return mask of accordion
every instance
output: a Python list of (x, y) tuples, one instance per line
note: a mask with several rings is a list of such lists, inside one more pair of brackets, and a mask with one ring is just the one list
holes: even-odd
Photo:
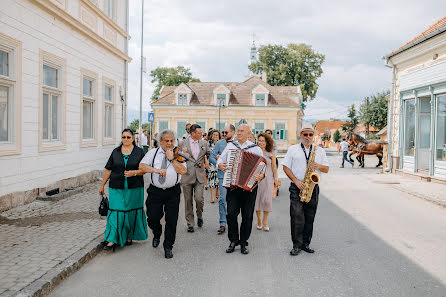
[(227, 159), (228, 167), (224, 174), (222, 186), (229, 188), (233, 188), (238, 187), (244, 190), (248, 191), (252, 191), (258, 183), (255, 180), (255, 175), (260, 174), (266, 165), (266, 159), (263, 157), (243, 150), (237, 149), (229, 150)]

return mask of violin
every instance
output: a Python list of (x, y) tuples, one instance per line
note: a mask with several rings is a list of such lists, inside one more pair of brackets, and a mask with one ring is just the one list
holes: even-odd
[(190, 161), (195, 163), (195, 161), (191, 159), (185, 154), (181, 151), (179, 147), (175, 147), (173, 150), (174, 156), (174, 160), (175, 158), (178, 162), (183, 163), (187, 161)]

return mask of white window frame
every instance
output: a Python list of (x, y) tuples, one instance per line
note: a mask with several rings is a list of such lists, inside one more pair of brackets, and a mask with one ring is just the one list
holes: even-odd
[[(275, 134), (277, 133), (276, 128), (276, 124), (284, 124), (285, 127), (284, 131), (288, 131), (288, 122), (286, 121), (274, 121), (274, 125), (273, 132)], [(288, 135), (283, 139), (277, 138), (276, 135), (273, 135), (273, 139), (275, 140), (282, 141), (287, 141), (288, 139)], [(288, 134), (287, 132), (286, 134)]]
[[(255, 131), (253, 132), (255, 137), (257, 138), (258, 134), (262, 133), (263, 132), (267, 129), (266, 126), (266, 121), (262, 120), (254, 120), (252, 126), (251, 133), (253, 129)], [(256, 133), (257, 129), (255, 127), (257, 123), (262, 124), (263, 124), (263, 130), (258, 133)]]
[[(96, 73), (86, 69), (81, 68), (80, 75), (80, 147), (92, 147), (98, 145), (98, 84), (98, 76)], [(93, 116), (92, 123), (92, 128), (93, 138), (83, 138), (83, 105), (84, 101), (93, 103), (93, 107), (92, 116)], [(92, 85), (92, 96), (83, 96), (83, 79), (85, 78), (93, 82)]]
[[(160, 122), (167, 122), (168, 126), (167, 129), (171, 130), (170, 129), (170, 120), (166, 118), (161, 118), (157, 120), (157, 123), (156, 127), (157, 133), (159, 133), (163, 131), (161, 130), (160, 129)], [(176, 133), (175, 130), (174, 132)]]
[[(260, 106), (264, 106), (266, 107), (268, 105), (269, 91), (266, 87), (261, 84), (258, 84), (252, 91), (252, 105), (255, 106), (262, 107)], [(256, 95), (259, 94), (264, 94), (265, 98), (264, 103), (264, 105), (256, 105)]]
[(20, 41), (6, 35), (0, 33), (0, 49), (8, 53), (8, 75), (4, 76), (0, 75), (0, 85), (8, 88), (8, 141), (0, 142), (0, 156), (21, 154), (21, 106), (22, 88), (21, 84), (22, 80), (22, 44)]
[[(39, 148), (39, 152), (53, 151), (66, 149), (66, 68), (66, 59), (60, 57), (40, 49), (39, 52), (39, 143), (38, 141)], [(44, 78), (43, 69), (44, 65), (53, 68), (57, 70), (57, 87), (47, 86), (43, 84), (43, 76)], [(56, 138), (52, 137), (51, 121), (52, 112), (51, 114), (52, 100), (53, 96), (57, 96), (57, 103), (58, 101), (57, 112), (58, 117), (57, 121), (58, 129), (58, 134)], [(44, 94), (48, 95), (48, 102), (49, 106), (48, 115), (48, 139), (43, 139), (43, 100)]]
[[(102, 141), (103, 145), (116, 145), (116, 109), (115, 111), (116, 103), (116, 98), (117, 98), (116, 94), (117, 90), (116, 89), (116, 85), (115, 81), (106, 77), (102, 77), (102, 90), (103, 94), (102, 96), (103, 100), (102, 117), (102, 127), (103, 125), (102, 134)], [(111, 121), (112, 119), (111, 128), (111, 137), (107, 137), (105, 134), (106, 126), (106, 107), (110, 107), (112, 115)], [(105, 88), (107, 87), (111, 88), (111, 101), (105, 101)]]
[(223, 94), (225, 95), (225, 99), (224, 106), (228, 106), (229, 105), (229, 101), (230, 93), (231, 93), (230, 89), (223, 84), (219, 84), (213, 91), (214, 101), (215, 106), (219, 106), (218, 102), (218, 98), (217, 98), (219, 94)]
[[(178, 93), (177, 96), (177, 105), (183, 106), (187, 106), (189, 101), (189, 94), (185, 93)], [(180, 104), (180, 98), (181, 96), (182, 100), (185, 100), (184, 104)]]

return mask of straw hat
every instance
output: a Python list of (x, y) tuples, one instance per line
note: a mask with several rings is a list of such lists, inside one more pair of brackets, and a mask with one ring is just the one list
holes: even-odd
[(310, 124), (303, 124), (301, 129), (299, 131), (299, 135), (303, 132), (307, 131), (311, 131), (311, 132), (315, 133), (315, 131), (312, 125)]

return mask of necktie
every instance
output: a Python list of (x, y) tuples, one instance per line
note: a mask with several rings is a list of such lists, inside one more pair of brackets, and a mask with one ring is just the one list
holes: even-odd
[[(166, 169), (167, 167), (167, 158), (165, 154), (161, 165), (161, 169)], [(161, 176), (160, 174), (159, 179), (160, 184), (163, 184), (165, 181), (165, 176)]]

